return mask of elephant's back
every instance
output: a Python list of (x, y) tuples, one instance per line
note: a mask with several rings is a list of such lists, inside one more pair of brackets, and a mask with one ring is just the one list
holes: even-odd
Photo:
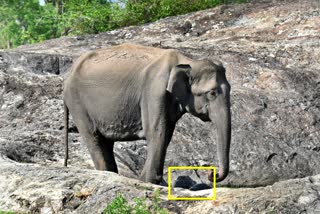
[(115, 46), (108, 48), (100, 49), (96, 50), (94, 56), (89, 58), (86, 63), (89, 67), (96, 66), (102, 66), (106, 67), (111, 68), (115, 70), (123, 71), (128, 69), (132, 70), (134, 68), (142, 68), (147, 66), (151, 62), (160, 57), (166, 50), (161, 49), (157, 48), (148, 47), (137, 45), (125, 44), (123, 45)]

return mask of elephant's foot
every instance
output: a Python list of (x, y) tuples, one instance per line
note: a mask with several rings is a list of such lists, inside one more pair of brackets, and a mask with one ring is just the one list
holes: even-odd
[(168, 187), (168, 184), (163, 178), (162, 176), (161, 182), (158, 184), (161, 186)]
[(156, 173), (147, 172), (144, 170), (143, 170), (139, 178), (139, 180), (146, 182), (152, 183), (155, 184), (160, 184), (161, 186), (162, 180), (163, 182), (162, 175), (156, 175)]

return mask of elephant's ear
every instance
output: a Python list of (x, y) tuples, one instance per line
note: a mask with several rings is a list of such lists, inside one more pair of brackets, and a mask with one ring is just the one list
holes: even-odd
[(190, 93), (190, 83), (189, 85), (190, 80), (190, 76), (191, 66), (187, 64), (180, 64), (178, 65), (177, 65), (171, 70), (169, 80), (167, 87), (167, 90), (173, 94), (179, 101), (180, 103), (184, 103), (186, 100), (187, 94)]

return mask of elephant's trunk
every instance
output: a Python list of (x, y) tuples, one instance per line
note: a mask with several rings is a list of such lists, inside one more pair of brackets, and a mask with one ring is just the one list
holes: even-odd
[[(216, 178), (216, 182), (220, 182), (226, 178), (229, 172), (229, 156), (231, 137), (231, 115), (230, 108), (229, 89), (228, 91), (226, 87), (222, 87), (222, 92), (210, 106), (210, 119), (216, 123), (217, 131), (217, 153), (219, 165), (219, 169)], [(213, 173), (211, 172), (208, 178), (211, 182), (213, 179)]]

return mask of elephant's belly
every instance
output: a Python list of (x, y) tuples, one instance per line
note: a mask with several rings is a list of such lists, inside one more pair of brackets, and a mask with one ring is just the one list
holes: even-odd
[[(135, 87), (129, 91), (128, 87), (120, 87), (120, 86), (115, 89), (101, 90), (98, 88), (87, 89), (86, 96), (82, 94), (83, 98), (82, 99), (85, 104), (86, 109), (88, 113), (89, 117), (93, 123), (95, 129), (98, 129), (101, 134), (105, 137), (111, 140), (116, 141), (125, 141), (136, 140), (145, 138), (142, 124), (141, 119), (141, 111), (139, 99), (140, 95), (136, 95), (137, 91)], [(105, 85), (112, 85), (110, 82)]]
[(114, 141), (130, 141), (134, 140), (145, 139), (145, 135), (144, 130), (143, 130), (141, 121), (137, 121), (131, 122), (127, 121), (127, 123), (125, 122), (120, 122), (122, 123), (117, 122), (103, 125), (103, 126), (99, 128), (100, 133), (105, 137)]

